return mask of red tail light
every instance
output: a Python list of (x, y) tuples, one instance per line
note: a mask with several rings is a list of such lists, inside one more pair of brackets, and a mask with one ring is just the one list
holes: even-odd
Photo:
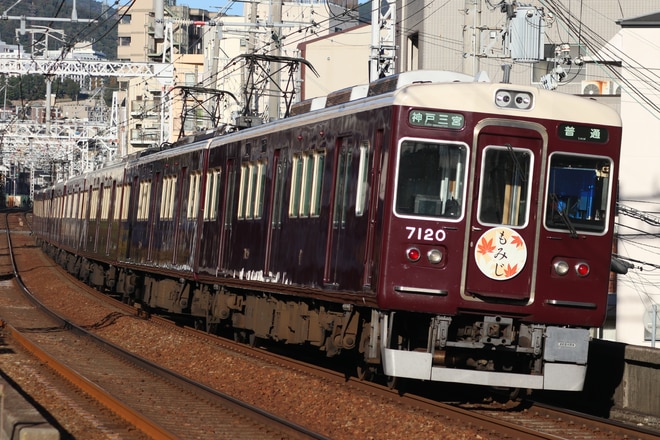
[(584, 263), (578, 263), (575, 268), (577, 275), (581, 277), (585, 277), (589, 275), (590, 271), (590, 268), (588, 264)]
[(407, 257), (410, 261), (415, 262), (419, 260), (421, 256), (421, 252), (416, 248), (408, 248), (406, 252)]

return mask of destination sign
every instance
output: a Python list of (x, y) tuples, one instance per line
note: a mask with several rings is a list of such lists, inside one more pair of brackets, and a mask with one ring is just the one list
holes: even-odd
[(558, 134), (560, 138), (564, 139), (600, 143), (606, 143), (608, 139), (608, 134), (607, 130), (603, 128), (586, 126), (571, 124), (560, 124)]
[(443, 112), (438, 112), (422, 110), (414, 110), (409, 113), (409, 123), (412, 125), (417, 126), (439, 128), (458, 129), (462, 129), (465, 123), (464, 116), (460, 114)]

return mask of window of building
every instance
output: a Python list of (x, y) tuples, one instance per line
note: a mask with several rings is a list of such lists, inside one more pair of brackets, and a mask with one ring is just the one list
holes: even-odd
[(419, 36), (418, 32), (408, 36), (407, 43), (407, 57), (406, 61), (407, 67), (406, 71), (419, 70)]

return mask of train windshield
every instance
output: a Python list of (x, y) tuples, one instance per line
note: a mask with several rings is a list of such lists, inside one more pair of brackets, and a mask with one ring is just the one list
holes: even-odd
[(531, 176), (533, 157), (531, 151), (524, 149), (514, 148), (510, 145), (503, 146), (489, 146), (484, 150), (482, 162), (482, 173), (480, 183), (478, 218), (481, 223), (523, 227), (527, 222), (528, 218)]
[(606, 227), (605, 221), (609, 203), (609, 196), (611, 159), (603, 157), (583, 156), (556, 153), (551, 156), (548, 180), (545, 221), (548, 228), (568, 231), (571, 235), (575, 235), (576, 231), (583, 231), (600, 233), (605, 231)]
[(467, 148), (465, 144), (434, 142), (418, 140), (404, 140), (400, 147), (398, 161), (398, 172), (395, 208), (397, 214), (456, 219), (460, 217), (463, 207), (465, 173), (467, 156)]

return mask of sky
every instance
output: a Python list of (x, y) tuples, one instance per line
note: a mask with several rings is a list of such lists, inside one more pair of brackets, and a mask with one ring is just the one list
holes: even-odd
[(211, 12), (217, 12), (226, 8), (228, 4), (232, 4), (229, 10), (229, 14), (236, 15), (240, 15), (242, 11), (242, 7), (243, 3), (239, 2), (233, 2), (230, 0), (177, 0), (177, 5), (181, 6), (183, 5), (188, 6), (191, 8), (196, 8), (205, 9)]

